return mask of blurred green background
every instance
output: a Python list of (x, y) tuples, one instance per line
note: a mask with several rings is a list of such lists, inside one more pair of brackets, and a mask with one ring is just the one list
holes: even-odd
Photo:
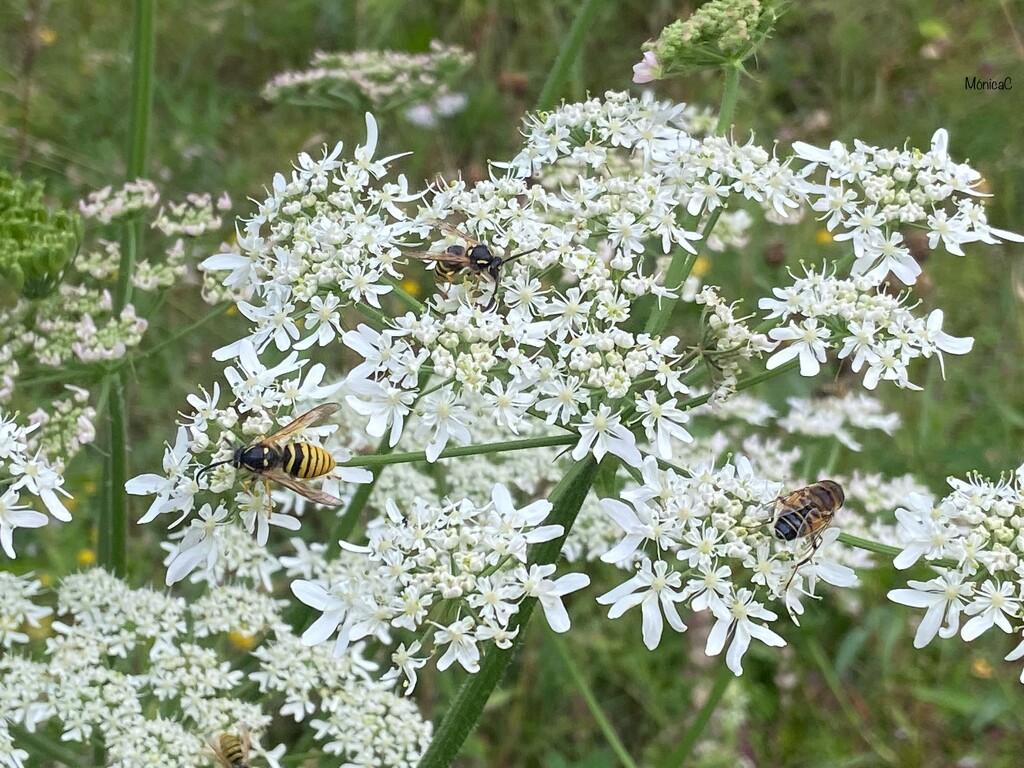
[[(580, 5), (580, 0), (443, 2), (400, 1), (164, 2), (157, 4), (157, 66), (149, 168), (168, 201), (194, 191), (229, 192), (243, 217), (276, 171), (286, 172), (297, 152), (344, 140), (349, 150), (365, 137), (362, 110), (339, 111), (266, 103), (259, 94), (265, 82), (286, 69), (304, 69), (314, 51), (380, 48), (422, 52), (434, 38), (473, 51), (477, 63), (460, 84), (468, 107), (431, 130), (419, 129), (395, 114), (378, 114), (382, 154), (414, 150), (399, 167), (413, 182), (440, 174), (481, 178), (489, 159), (506, 160), (516, 150), (521, 117), (532, 107)], [(753, 130), (762, 146), (799, 140), (823, 146), (831, 140), (926, 148), (936, 127), (949, 129), (951, 155), (980, 169), (992, 194), (988, 216), (993, 225), (1020, 232), (1024, 168), (1021, 3), (906, 1), (872, 5), (820, 0), (793, 4), (743, 82), (734, 131), (739, 140)], [(751, 649), (743, 677), (727, 686), (694, 766), (1018, 765), (1024, 728), (1024, 690), (1016, 679), (1020, 665), (1000, 661), (1017, 640), (989, 634), (970, 647), (957, 640), (914, 652), (908, 612), (885, 603), (893, 572), (870, 574), (857, 606), (814, 605), (782, 654)], [(841, 454), (838, 469), (914, 474), (944, 495), (945, 477), (975, 470), (993, 476), (1021, 465), (1024, 428), (1020, 248), (982, 247), (959, 259), (943, 252), (927, 255), (916, 297), (946, 311), (946, 331), (977, 338), (972, 355), (947, 359), (944, 382), (934, 361), (911, 372), (924, 394), (885, 388), (878, 394), (903, 417), (904, 428), (892, 438), (865, 436), (863, 454)], [(127, 3), (13, 0), (0, 5), (0, 157), (7, 168), (46, 182), (51, 201), (71, 207), (90, 190), (123, 181), (130, 82), (131, 16)], [(565, 641), (632, 754), (644, 764), (666, 766), (721, 672), (696, 636), (668, 637), (653, 654), (641, 647), (637, 616), (609, 623), (593, 603), (577, 598), (571, 606), (575, 627)], [(534, 622), (527, 648), (464, 751), (465, 765), (601, 768), (617, 764), (540, 622)], [(208, 351), (241, 335), (240, 319), (227, 316), (222, 324), (170, 348), (138, 371), (132, 409), (133, 473), (155, 470), (185, 394), (219, 375)], [(573, 100), (610, 89), (640, 89), (629, 82), (643, 42), (697, 4), (607, 0), (585, 43), (563, 98)], [(745, 253), (713, 256), (705, 280), (749, 301), (785, 279), (784, 267), (845, 252), (841, 244), (820, 245), (814, 220), (784, 231), (759, 224)], [(153, 345), (204, 310), (192, 285), (171, 292), (150, 332)], [(651, 84), (658, 97), (717, 106), (722, 81), (709, 73), (682, 81)], [(77, 567), (65, 538), (50, 537), (47, 550), (17, 566), (55, 575)], [(457, 680), (434, 674), (425, 683), (420, 697), (427, 716), (439, 716)], [(68, 469), (74, 491), (86, 498), (98, 465), (88, 451)], [(778, 403), (820, 385), (792, 376), (775, 381), (766, 396)], [(1013, 77), (1011, 91), (967, 91), (964, 79)], [(832, 446), (808, 441), (804, 449), (825, 458)], [(137, 563), (137, 578), (149, 581), (148, 564)]]

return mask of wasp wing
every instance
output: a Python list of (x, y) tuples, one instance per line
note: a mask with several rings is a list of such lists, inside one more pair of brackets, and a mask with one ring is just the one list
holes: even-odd
[(311, 426), (327, 418), (342, 407), (337, 403), (326, 403), (299, 416), (280, 430), (261, 442), (277, 443), (307, 427)]
[(423, 261), (429, 261), (438, 262), (455, 265), (461, 267), (468, 267), (470, 263), (468, 256), (464, 254), (460, 255), (455, 254), (445, 251), (433, 251), (431, 252), (407, 252), (407, 256)]
[(437, 227), (448, 234), (462, 239), (467, 243), (467, 247), (470, 249), (476, 245), (480, 244), (480, 240), (469, 235), (450, 224), (441, 220), (433, 220)]
[(315, 503), (327, 506), (339, 506), (343, 503), (341, 499), (337, 497), (317, 489), (312, 488), (298, 481), (279, 468), (274, 468), (261, 473), (262, 477), (280, 484)]

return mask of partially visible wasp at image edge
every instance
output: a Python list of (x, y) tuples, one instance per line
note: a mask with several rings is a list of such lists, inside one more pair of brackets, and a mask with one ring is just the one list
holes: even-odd
[(219, 762), (226, 768), (251, 768), (250, 758), (250, 736), (247, 728), (240, 728), (240, 738), (228, 733), (223, 733), (215, 740), (211, 738), (207, 739), (207, 743), (211, 748)]
[(776, 512), (772, 525), (773, 533), (779, 540), (790, 541), (811, 536), (811, 547), (806, 556), (795, 565), (783, 592), (787, 591), (799, 568), (811, 560), (821, 543), (821, 534), (831, 523), (835, 514), (845, 503), (845, 494), (842, 488), (837, 482), (830, 480), (824, 480), (796, 490), (775, 500)]
[[(310, 487), (297, 481), (319, 478), (328, 474), (337, 466), (334, 457), (324, 448), (313, 443), (302, 441), (295, 441), (280, 445), (290, 436), (327, 418), (342, 407), (336, 403), (326, 403), (299, 416), (279, 431), (268, 437), (262, 437), (253, 443), (238, 448), (230, 459), (213, 463), (200, 470), (196, 475), (196, 481), (204, 473), (222, 465), (230, 464), (236, 469), (245, 469), (266, 481), (273, 481), (316, 503), (329, 506), (338, 506), (343, 503), (338, 497)], [(270, 499), (269, 486), (266, 493)]]
[(536, 249), (521, 252), (505, 258), (495, 255), (487, 245), (445, 222), (437, 221), (436, 225), (444, 231), (465, 241), (469, 248), (459, 245), (449, 245), (445, 251), (437, 251), (422, 253), (408, 253), (411, 257), (436, 264), (434, 272), (437, 277), (450, 283), (461, 273), (467, 272), (473, 275), (487, 275), (495, 284), (493, 294), (483, 311), (488, 311), (494, 308), (496, 304), (503, 266), (517, 258), (536, 252)]

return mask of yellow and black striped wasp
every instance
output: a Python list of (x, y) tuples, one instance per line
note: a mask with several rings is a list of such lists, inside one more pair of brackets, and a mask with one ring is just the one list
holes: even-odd
[(495, 308), (503, 266), (516, 259), (535, 252), (537, 248), (518, 253), (506, 258), (495, 255), (488, 245), (442, 221), (435, 221), (438, 227), (449, 234), (462, 239), (467, 245), (450, 245), (443, 251), (408, 254), (414, 258), (436, 264), (434, 274), (446, 282), (452, 283), (458, 275), (466, 273), (476, 276), (487, 275), (495, 284), (491, 299), (484, 308), (485, 312)]
[[(324, 448), (313, 443), (302, 441), (285, 442), (288, 438), (301, 430), (319, 423), (339, 410), (341, 406), (336, 403), (326, 403), (299, 416), (279, 431), (269, 437), (260, 437), (256, 442), (238, 448), (230, 459), (213, 463), (200, 470), (196, 476), (197, 481), (202, 474), (219, 466), (230, 464), (236, 469), (245, 469), (263, 479), (265, 483), (273, 481), (320, 505), (339, 506), (343, 502), (335, 496), (308, 486), (298, 481), (318, 478), (328, 474), (337, 466), (334, 457)], [(271, 496), (267, 487), (268, 501)]]
[(823, 480), (779, 497), (774, 501), (776, 509), (772, 527), (774, 536), (780, 540), (789, 541), (810, 537), (811, 543), (809, 551), (803, 559), (795, 565), (783, 592), (787, 592), (799, 568), (811, 560), (821, 543), (821, 534), (831, 523), (835, 514), (845, 503), (845, 494), (840, 484), (831, 480)]
[(224, 768), (252, 768), (249, 761), (250, 751), (250, 738), (248, 728), (241, 727), (239, 737), (226, 733), (221, 733), (217, 740), (207, 738), (207, 742), (217, 759)]

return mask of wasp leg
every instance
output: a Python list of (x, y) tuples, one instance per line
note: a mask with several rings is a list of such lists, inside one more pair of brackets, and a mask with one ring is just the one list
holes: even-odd
[(263, 478), (264, 488), (267, 501), (267, 518), (269, 519), (273, 513), (273, 502), (270, 483), (269, 479)]

